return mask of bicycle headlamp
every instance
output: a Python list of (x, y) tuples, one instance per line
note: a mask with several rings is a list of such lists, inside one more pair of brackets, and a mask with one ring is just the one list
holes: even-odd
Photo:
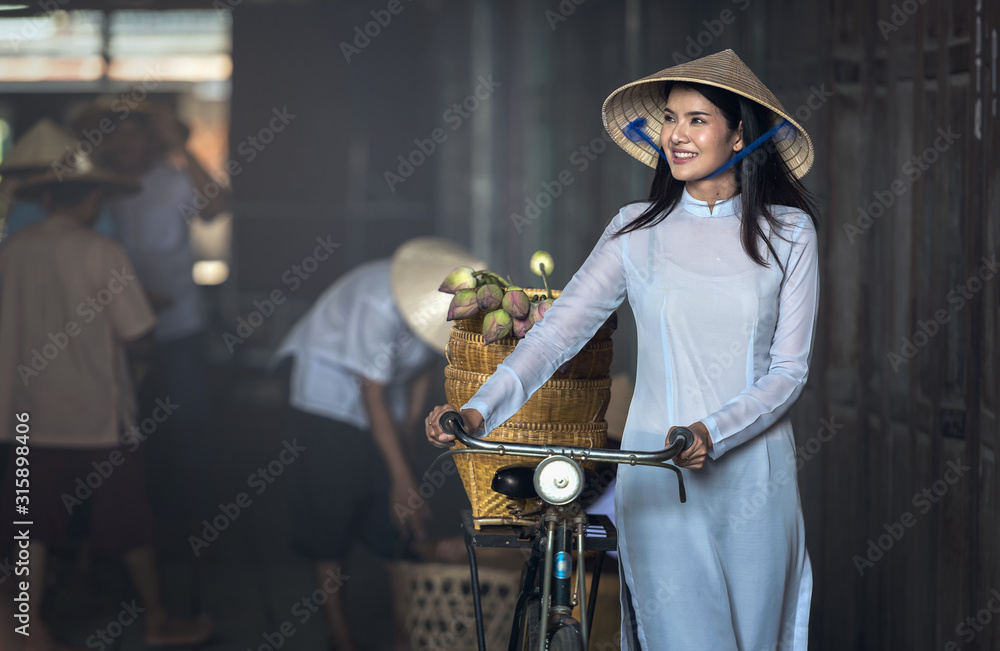
[(579, 464), (566, 456), (555, 456), (544, 459), (536, 468), (534, 476), (534, 485), (539, 497), (548, 503), (556, 505), (563, 505), (573, 501), (582, 493), (584, 482), (583, 471)]

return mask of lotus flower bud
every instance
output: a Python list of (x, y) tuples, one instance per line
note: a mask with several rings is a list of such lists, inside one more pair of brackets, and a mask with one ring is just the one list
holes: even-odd
[(503, 295), (502, 302), (502, 308), (516, 319), (525, 319), (530, 309), (530, 301), (524, 291), (520, 289), (510, 289)]
[[(552, 257), (547, 251), (539, 250), (531, 256), (529, 264), (532, 271), (535, 275), (542, 276), (550, 276), (554, 268), (554, 262)], [(544, 264), (544, 270), (541, 268)]]
[(553, 299), (546, 299), (539, 302), (537, 306), (538, 318), (539, 321), (543, 319), (546, 312), (552, 305), (554, 301)]
[(475, 315), (478, 311), (477, 292), (473, 289), (462, 289), (457, 292), (453, 298), (447, 316), (447, 320), (465, 319)]
[(513, 318), (513, 325), (512, 330), (514, 335), (518, 338), (523, 338), (533, 325), (529, 318)]
[(501, 306), (503, 297), (503, 291), (498, 284), (488, 283), (480, 287), (477, 291), (477, 295), (478, 305), (480, 309), (487, 312), (495, 310)]
[(448, 274), (439, 288), (439, 291), (451, 294), (455, 294), (461, 290), (476, 288), (476, 281), (472, 267), (463, 266), (455, 269)]
[(484, 318), (483, 327), (483, 332), (485, 343), (490, 344), (510, 334), (513, 323), (513, 319), (508, 313), (501, 309), (497, 309), (488, 313)]

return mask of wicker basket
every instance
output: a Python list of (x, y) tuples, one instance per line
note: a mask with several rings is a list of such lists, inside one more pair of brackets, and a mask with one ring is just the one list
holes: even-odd
[[(611, 378), (592, 380), (549, 380), (508, 420), (516, 422), (547, 423), (595, 423), (603, 420), (610, 400)], [(459, 406), (466, 404), (491, 375), (461, 370), (449, 365), (445, 370), (445, 391), (449, 404)]]
[[(450, 365), (458, 369), (491, 375), (497, 368), (515, 348), (518, 339), (509, 336), (486, 346), (484, 335), (457, 328), (452, 328), (446, 351), (446, 357)], [(608, 377), (613, 357), (613, 343), (611, 339), (603, 339), (590, 341), (570, 362), (568, 368), (564, 371), (558, 370), (553, 374), (552, 379), (598, 379)]]
[[(607, 438), (607, 424), (604, 419), (610, 400), (610, 370), (613, 354), (612, 335), (617, 317), (612, 316), (562, 371), (558, 370), (532, 396), (513, 417), (489, 434), (489, 439), (534, 444), (603, 447)], [(511, 335), (487, 346), (482, 332), (484, 314), (480, 313), (471, 318), (455, 321), (446, 352), (449, 364), (445, 371), (445, 387), (448, 403), (459, 407), (467, 403), (517, 345), (518, 340)], [(493, 476), (500, 467), (520, 463), (536, 465), (540, 460), (522, 457), (479, 455), (458, 455), (456, 462), (472, 506), (472, 513), (476, 527), (513, 521), (508, 506), (524, 507), (524, 501), (514, 501), (491, 490)], [(543, 298), (544, 289), (524, 289), (532, 301)], [(562, 292), (553, 289), (552, 296), (557, 299)]]
[[(524, 506), (524, 500), (513, 500), (492, 490), (492, 480), (496, 471), (505, 466), (522, 464), (536, 466), (541, 459), (517, 456), (477, 455), (459, 454), (454, 459), (472, 506), (472, 514), (478, 528), (482, 519), (496, 520), (509, 518), (510, 512), (507, 505)], [(498, 442), (511, 442), (557, 446), (570, 445), (597, 448), (605, 447), (607, 439), (607, 422), (603, 421), (592, 423), (572, 423), (508, 422), (492, 431), (486, 440)], [(587, 462), (584, 466), (593, 469), (597, 465)], [(459, 448), (463, 448), (462, 444), (455, 444)]]
[[(400, 577), (403, 583), (399, 592), (405, 614), (405, 625), (413, 651), (474, 651), (478, 648), (469, 568), (468, 564), (416, 563), (399, 563)], [(515, 606), (519, 591), (520, 577), (517, 571), (489, 567), (480, 565), (479, 575), (486, 646), (489, 650), (506, 648)]]

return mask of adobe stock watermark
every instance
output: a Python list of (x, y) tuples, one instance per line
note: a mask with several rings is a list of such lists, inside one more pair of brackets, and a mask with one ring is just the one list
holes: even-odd
[(29, 19), (18, 33), (8, 33), (6, 37), (8, 45), (15, 54), (19, 53), (23, 42), (36, 39), (44, 33), (44, 20), (51, 18), (54, 13), (63, 9), (63, 5), (67, 5), (70, 0), (41, 0), (36, 4), (41, 10)]
[(881, 19), (877, 20), (877, 26), (885, 42), (887, 42), (892, 33), (899, 30), (928, 0), (904, 0), (900, 3), (892, 3), (889, 20)]
[[(341, 567), (335, 571), (329, 570), (324, 574), (320, 587), (298, 600), (292, 605), (290, 615), (296, 620), (286, 619), (271, 632), (261, 633), (262, 643), (246, 651), (276, 651), (283, 648), (286, 644), (297, 632), (295, 622), (304, 625), (324, 607), (332, 595), (336, 594), (351, 577), (343, 573)], [(321, 620), (324, 615), (320, 614)]]
[(850, 242), (854, 243), (856, 237), (868, 231), (879, 218), (895, 203), (896, 199), (907, 193), (915, 182), (939, 160), (941, 154), (947, 151), (961, 136), (949, 128), (946, 130), (941, 128), (937, 130), (938, 135), (932, 146), (913, 156), (901, 166), (901, 171), (912, 184), (908, 185), (898, 178), (892, 182), (887, 190), (873, 192), (873, 201), (866, 206), (859, 206), (855, 223), (844, 223), (843, 229)]
[[(254, 134), (249, 135), (234, 148), (242, 156), (243, 165), (253, 162), (257, 157), (274, 139), (276, 134), (281, 133), (297, 117), (284, 106), (280, 109), (274, 106), (269, 122)], [(179, 211), (188, 224), (214, 199), (225, 191), (225, 185), (214, 179), (201, 188), (192, 188), (191, 201), (180, 204)], [(225, 168), (230, 180), (243, 172), (243, 166), (234, 157), (227, 161)]]
[[(193, 553), (197, 557), (220, 537), (221, 533), (237, 520), (241, 514), (253, 504), (253, 499), (248, 492), (242, 491), (235, 496), (231, 502), (219, 504), (219, 513), (210, 520), (206, 519), (202, 521), (201, 535), (188, 535), (188, 541)], [(291, 441), (284, 441), (282, 451), (265, 466), (260, 467), (248, 476), (246, 484), (248, 488), (254, 489), (254, 494), (258, 496), (265, 492), (285, 470), (288, 466), (292, 465), (306, 448), (298, 444), (296, 438)]]
[(399, 15), (405, 9), (400, 0), (389, 0), (384, 9), (373, 9), (368, 13), (372, 16), (372, 20), (368, 21), (362, 26), (355, 26), (353, 32), (354, 37), (351, 43), (342, 41), (338, 44), (347, 63), (351, 63), (352, 57), (359, 55), (366, 48), (381, 34), (383, 29), (389, 26), (394, 16)]
[[(383, 177), (390, 191), (395, 193), (396, 187), (410, 178), (418, 168), (425, 164), (448, 139), (449, 135), (443, 127), (435, 127), (426, 138), (414, 138), (415, 148), (405, 155), (401, 154), (396, 159), (400, 162), (395, 171), (387, 170), (383, 171)], [(503, 84), (493, 79), (493, 74), (486, 76), (478, 75), (478, 83), (473, 92), (443, 111), (441, 121), (453, 131), (457, 131), (495, 92)]]
[(16, 368), (18, 375), (26, 387), (33, 378), (38, 376), (47, 369), (50, 363), (54, 360), (83, 332), (85, 327), (92, 323), (136, 278), (125, 265), (119, 269), (110, 270), (110, 277), (105, 287), (78, 303), (75, 310), (81, 321), (71, 319), (55, 332), (49, 331), (47, 334), (48, 342), (29, 350), (29, 359), (27, 363), (19, 363)]
[[(707, 50), (724, 31), (726, 27), (736, 22), (737, 16), (732, 9), (724, 8), (716, 19), (701, 21), (705, 28), (694, 36), (687, 36), (686, 45), (683, 53), (679, 51), (675, 51), (672, 56), (675, 65), (688, 62), (707, 54)], [(737, 11), (744, 12), (750, 5), (752, 0), (731, 0), (732, 4), (736, 5)]]
[(236, 347), (254, 334), (277, 310), (287, 299), (287, 295), (295, 292), (302, 286), (303, 282), (312, 276), (318, 269), (321, 263), (327, 261), (342, 244), (332, 242), (330, 234), (315, 239), (316, 245), (311, 254), (304, 257), (297, 263), (292, 265), (281, 274), (281, 282), (287, 286), (287, 291), (280, 288), (273, 289), (266, 298), (253, 300), (253, 309), (245, 316), (237, 316), (235, 332), (223, 331), (222, 339), (230, 353), (234, 352)]
[[(509, 216), (518, 234), (522, 234), (525, 227), (541, 216), (542, 211), (552, 206), (555, 199), (559, 198), (565, 189), (576, 181), (576, 177), (570, 167), (560, 171), (553, 179), (542, 182), (540, 191), (534, 197), (526, 196), (523, 214), (515, 212)], [(609, 145), (615, 143), (607, 132), (603, 131), (601, 135), (574, 150), (569, 157), (569, 165), (581, 174), (586, 171), (597, 158), (607, 150)]]
[(128, 90), (120, 92), (108, 105), (108, 111), (113, 117), (106, 116), (99, 120), (95, 127), (82, 129), (74, 145), (66, 147), (65, 153), (56, 161), (51, 164), (51, 168), (59, 181), (63, 181), (63, 175), (72, 172), (79, 167), (81, 159), (89, 159), (106, 138), (116, 130), (121, 122), (127, 119), (137, 107), (147, 99), (150, 93), (158, 87), (162, 80), (162, 73), (158, 68), (154, 69), (147, 66), (143, 80), (131, 86)]
[[(870, 569), (879, 561), (904, 537), (907, 531), (916, 525), (917, 517), (910, 511), (905, 511), (895, 521), (882, 524), (884, 532), (875, 539), (869, 538), (864, 556), (854, 555), (852, 560), (860, 576), (864, 576), (866, 570)], [(950, 491), (951, 487), (957, 484), (972, 468), (955, 461), (949, 460), (943, 477), (917, 493), (911, 498), (911, 504), (919, 511), (919, 515), (925, 515)]]
[(982, 264), (974, 275), (950, 290), (946, 297), (948, 308), (938, 308), (931, 318), (926, 320), (918, 320), (916, 330), (908, 337), (901, 337), (901, 345), (898, 351), (887, 352), (887, 360), (895, 373), (917, 355), (955, 314), (963, 308), (991, 280), (995, 277), (1000, 267), (997, 261), (997, 254), (994, 253), (990, 258), (983, 256), (981, 260)]
[(102, 651), (106, 649), (114, 649), (117, 641), (128, 627), (135, 623), (139, 618), (139, 614), (143, 613), (146, 609), (137, 605), (136, 600), (130, 602), (121, 602), (122, 609), (116, 617), (103, 627), (99, 628), (87, 638), (86, 643), (87, 648)]
[[(121, 449), (115, 448), (108, 453), (106, 459), (92, 462), (91, 467), (95, 470), (84, 477), (77, 477), (72, 494), (64, 493), (60, 496), (63, 505), (70, 514), (92, 496), (108, 480), (118, 467), (122, 466), (128, 459)], [(169, 396), (155, 399), (155, 406), (149, 415), (138, 423), (125, 429), (119, 437), (119, 445), (127, 447), (127, 453), (133, 453), (175, 412), (182, 407), (172, 402)]]
[(727, 517), (729, 528), (735, 532), (739, 531), (755, 518), (768, 501), (784, 487), (796, 480), (797, 474), (805, 464), (813, 458), (825, 444), (833, 440), (837, 433), (844, 428), (844, 425), (835, 423), (835, 418), (822, 418), (815, 434), (800, 446), (796, 446), (791, 460), (795, 465), (795, 473), (790, 473), (780, 469), (776, 470), (771, 478), (766, 481), (760, 481), (752, 494), (741, 496), (739, 500), (740, 511)]
[(406, 504), (397, 503), (393, 504), (393, 510), (400, 523), (405, 523), (406, 519), (412, 516), (429, 502), (440, 488), (444, 486), (449, 476), (454, 476), (458, 471), (454, 459), (450, 457), (441, 463), (441, 469), (427, 473), (423, 476), (423, 480), (416, 489), (409, 489), (410, 494)]
[(1000, 614), (1000, 590), (993, 588), (990, 593), (990, 598), (984, 607), (969, 616), (955, 628), (955, 633), (962, 639), (963, 645), (953, 640), (949, 641), (944, 648), (944, 651), (958, 651), (969, 644), (992, 623), (995, 617)]
[(550, 28), (553, 32), (574, 13), (578, 7), (586, 2), (586, 0), (561, 0), (558, 5), (556, 11), (548, 9), (543, 13), (548, 23)]

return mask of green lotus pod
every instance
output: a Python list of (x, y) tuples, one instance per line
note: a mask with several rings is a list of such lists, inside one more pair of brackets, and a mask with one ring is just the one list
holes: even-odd
[(474, 289), (476, 286), (476, 281), (472, 267), (464, 266), (455, 269), (448, 274), (439, 288), (439, 291), (451, 294), (455, 294), (459, 291), (467, 289)]
[(530, 301), (527, 295), (523, 290), (517, 289), (512, 290), (508, 288), (508, 291), (503, 295), (502, 302), (503, 309), (516, 319), (522, 319), (526, 318), (530, 309)]
[(488, 313), (484, 318), (483, 327), (483, 333), (485, 344), (490, 344), (510, 334), (513, 324), (513, 319), (507, 312), (501, 309), (497, 309)]
[(477, 291), (477, 297), (479, 308), (486, 312), (492, 311), (497, 309), (501, 306), (503, 297), (503, 291), (498, 284), (489, 283), (480, 287)]
[(543, 319), (546, 312), (552, 305), (555, 299), (545, 299), (537, 304), (538, 319), (539, 321)]
[(514, 335), (518, 338), (523, 338), (533, 325), (529, 318), (513, 318), (513, 325), (512, 330)]
[(476, 314), (479, 310), (476, 290), (472, 289), (462, 289), (457, 292), (453, 298), (447, 316), (447, 320), (466, 319)]

